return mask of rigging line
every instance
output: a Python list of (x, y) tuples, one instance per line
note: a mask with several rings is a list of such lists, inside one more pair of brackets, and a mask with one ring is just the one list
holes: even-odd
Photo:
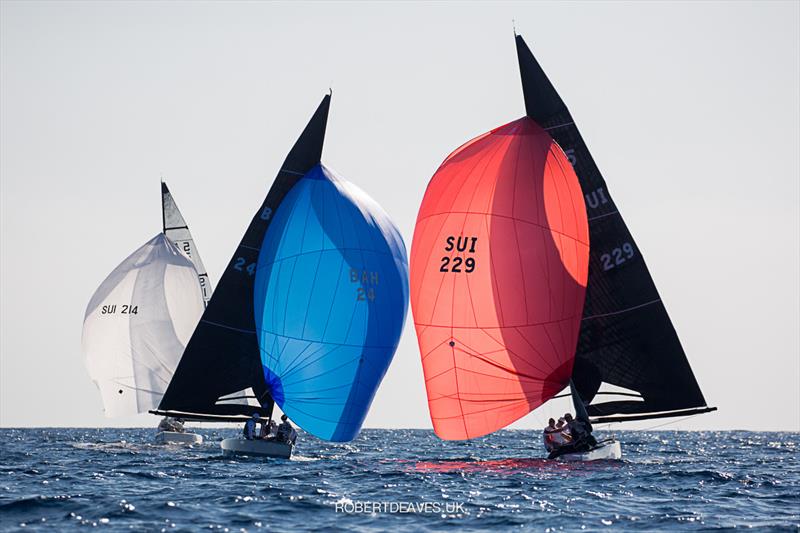
[(571, 125), (574, 125), (574, 121), (570, 121), (570, 122), (560, 124), (544, 128), (542, 128), (546, 131), (549, 131), (555, 129)]
[(619, 214), (619, 210), (614, 211), (586, 219), (590, 222), (598, 219), (617, 214)]
[(591, 320), (589, 319), (599, 318), (621, 314), (627, 312), (641, 308), (662, 301), (658, 298), (648, 302), (635, 306), (613, 312), (601, 314), (592, 315), (587, 317), (583, 317), (581, 321)]
[(674, 420), (661, 424), (643, 429), (643, 431), (647, 431), (672, 424), (684, 421), (697, 416), (705, 413), (699, 413), (691, 415), (675, 420)]
[(306, 175), (306, 173), (303, 173), (287, 169), (283, 168), (282, 167), (279, 171), (279, 173), (282, 172), (294, 175), (301, 176), (301, 177)]
[(208, 320), (202, 319), (201, 322), (204, 323), (215, 326), (234, 331), (242, 333), (251, 334), (255, 335), (257, 333), (253, 330), (243, 329), (237, 328), (219, 323), (210, 321)]

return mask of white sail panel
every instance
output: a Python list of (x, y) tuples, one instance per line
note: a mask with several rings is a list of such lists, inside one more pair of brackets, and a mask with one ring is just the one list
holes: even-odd
[(186, 222), (176, 204), (173, 197), (166, 184), (162, 180), (162, 204), (163, 232), (177, 247), (193, 261), (196, 266), (203, 296), (203, 300), (207, 304), (211, 297), (212, 289), (209, 278)]
[(183, 350), (203, 311), (204, 305), (196, 267), (164, 234), (160, 233), (120, 264), (106, 279), (92, 297), (85, 315), (82, 343), (87, 367), (92, 378), (100, 390), (106, 415), (110, 417), (144, 412), (157, 406), (181, 357)]

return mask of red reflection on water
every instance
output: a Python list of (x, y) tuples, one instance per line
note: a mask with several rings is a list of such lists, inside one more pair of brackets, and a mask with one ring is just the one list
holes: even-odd
[(570, 462), (564, 462), (535, 458), (509, 458), (500, 460), (457, 460), (423, 461), (414, 464), (413, 470), (423, 472), (449, 473), (454, 472), (477, 473), (500, 473), (504, 474), (524, 472), (528, 473), (535, 472), (570, 472), (603, 469), (616, 466), (614, 461)]

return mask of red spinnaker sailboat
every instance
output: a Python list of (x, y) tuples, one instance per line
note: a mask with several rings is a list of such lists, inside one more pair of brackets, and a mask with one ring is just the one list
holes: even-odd
[[(419, 212), (410, 257), (410, 297), (421, 354), (431, 416), (436, 434), (444, 439), (471, 439), (502, 429), (570, 386), (577, 417), (587, 422), (616, 422), (691, 415), (716, 410), (707, 406), (670, 319), (641, 254), (567, 108), (520, 35), (515, 37), (527, 116), (471, 140), (447, 157), (430, 181)], [(619, 442), (608, 443), (573, 459), (620, 458)]]

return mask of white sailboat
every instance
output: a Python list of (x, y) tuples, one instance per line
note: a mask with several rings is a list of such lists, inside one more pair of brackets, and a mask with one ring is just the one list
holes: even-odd
[[(211, 287), (190, 233), (166, 185), (162, 183), (163, 230), (135, 251), (111, 272), (95, 292), (86, 309), (82, 339), (82, 348), (88, 372), (100, 391), (106, 417), (115, 417), (146, 412), (159, 404), (187, 343), (205, 307), (205, 291), (210, 297)], [(155, 442), (200, 443), (203, 436), (185, 431), (179, 421), (169, 421), (172, 431), (158, 431)]]

